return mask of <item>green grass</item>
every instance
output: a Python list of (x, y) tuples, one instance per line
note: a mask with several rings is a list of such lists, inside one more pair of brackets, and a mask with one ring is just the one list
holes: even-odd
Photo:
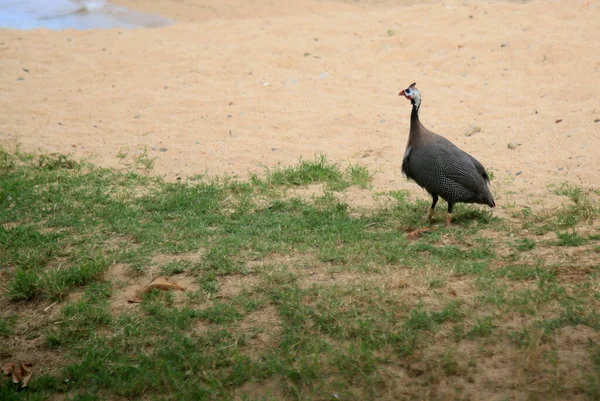
[[(341, 170), (338, 165), (328, 161), (324, 154), (315, 157), (313, 161), (301, 160), (298, 165), (285, 167), (279, 166), (273, 170), (266, 169), (267, 173), (266, 182), (273, 186), (298, 186), (316, 183), (323, 183), (327, 185), (327, 189), (335, 191), (340, 191), (345, 189), (352, 185), (357, 185), (363, 188), (368, 187), (372, 180), (372, 176), (364, 166), (350, 164), (345, 171)], [(255, 177), (256, 182), (260, 180)]]
[[(499, 353), (506, 369), (517, 373), (495, 391), (503, 398), (530, 379), (526, 392), (533, 398), (549, 389), (543, 384), (551, 381), (553, 398), (569, 399), (578, 393), (597, 400), (598, 345), (560, 341), (565, 329), (600, 331), (600, 296), (598, 292), (600, 265), (584, 253), (564, 258), (564, 251), (598, 248), (598, 235), (593, 232), (598, 216), (592, 192), (565, 183), (558, 190), (566, 204), (553, 210), (523, 210), (515, 222), (492, 216), (480, 206), (457, 205), (454, 228), (438, 225), (418, 239), (410, 240), (407, 231), (421, 227), (429, 204), (425, 196), (414, 199), (407, 191), (387, 193), (393, 202), (365, 210), (340, 201), (331, 191), (371, 187), (372, 174), (363, 166), (351, 165), (345, 169), (321, 156), (289, 167), (279, 167), (245, 181), (232, 177), (199, 177), (176, 183), (130, 171), (118, 172), (75, 161), (64, 155), (11, 154), (0, 150), (0, 272), (4, 291), (0, 292), (0, 355), (3, 361), (25, 356), (38, 365), (28, 390), (20, 390), (8, 380), (0, 380), (0, 399), (44, 400), (63, 396), (75, 400), (118, 399), (197, 400), (364, 400), (427, 399), (422, 386), (437, 392), (440, 382), (448, 382), (452, 398), (478, 397), (473, 387), (478, 366), (485, 366), (491, 355)], [(142, 295), (143, 303), (127, 304), (134, 291), (161, 274), (184, 286), (186, 291), (148, 291)], [(324, 184), (324, 194), (307, 199), (288, 196), (288, 187)], [(559, 358), (562, 351), (575, 352), (580, 360), (571, 365)], [(531, 234), (557, 232), (557, 240), (539, 240)], [(538, 355), (543, 364), (525, 363)]]

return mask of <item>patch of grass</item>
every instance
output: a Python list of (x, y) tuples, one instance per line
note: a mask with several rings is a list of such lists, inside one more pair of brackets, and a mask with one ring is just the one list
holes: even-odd
[[(59, 355), (66, 364), (34, 376), (29, 389), (21, 393), (7, 381), (0, 381), (0, 399), (48, 399), (65, 394), (71, 399), (341, 399), (358, 400), (411, 398), (419, 401), (424, 382), (434, 395), (442, 377), (447, 389), (464, 382), (463, 371), (479, 366), (494, 352), (503, 356), (535, 351), (542, 344), (544, 365), (583, 377), (587, 364), (566, 371), (559, 358), (562, 341), (549, 341), (569, 325), (599, 330), (597, 272), (587, 259), (575, 252), (571, 261), (556, 257), (556, 242), (531, 240), (522, 230), (525, 224), (535, 232), (581, 233), (590, 211), (585, 200), (591, 193), (569, 187), (562, 190), (574, 207), (575, 219), (567, 221), (565, 209), (522, 209), (518, 224), (492, 216), (482, 206), (457, 205), (455, 226), (447, 229), (436, 223), (433, 230), (414, 240), (406, 232), (422, 227), (429, 204), (428, 197), (401, 191), (382, 194), (392, 201), (368, 210), (341, 201), (331, 191), (354, 185), (369, 189), (372, 177), (364, 166), (352, 165), (343, 170), (323, 156), (242, 180), (235, 176), (217, 177), (198, 176), (185, 182), (170, 182), (131, 171), (123, 172), (70, 163), (68, 157), (47, 156), (43, 161), (0, 151), (0, 255), (4, 293), (0, 291), (0, 322), (0, 337), (18, 336), (46, 340), (32, 342), (38, 351)], [(184, 274), (189, 282), (185, 293), (153, 290), (143, 295), (143, 303), (123, 306), (119, 303), (139, 284), (157, 275)], [(326, 194), (308, 199), (286, 197), (286, 187), (324, 182)], [(543, 379), (529, 383), (533, 391), (543, 392), (549, 370), (532, 365), (527, 373)], [(566, 379), (556, 382), (556, 389), (565, 395), (581, 394), (580, 385)], [(594, 234), (563, 236), (564, 245), (588, 244), (597, 241)], [(595, 360), (594, 347), (570, 344), (574, 350)], [(13, 342), (0, 342), (0, 356), (15, 355)], [(29, 310), (42, 310), (53, 303), (51, 313), (33, 314), (40, 322), (31, 322)], [(461, 361), (463, 341), (470, 347), (468, 366)], [(511, 391), (521, 384), (510, 379), (500, 391)], [(525, 321), (519, 330), (509, 324), (516, 316)], [(511, 369), (522, 368), (510, 357), (504, 358)], [(462, 398), (477, 398), (465, 386)], [(118, 270), (112, 266), (127, 266), (124, 278)], [(533, 261), (531, 249), (543, 251)], [(589, 378), (589, 395), (597, 383)]]
[(9, 285), (9, 295), (12, 300), (29, 300), (43, 296), (52, 299), (62, 299), (73, 286), (82, 286), (91, 283), (99, 277), (106, 269), (109, 266), (110, 262), (100, 256), (92, 259), (84, 259), (74, 263), (69, 269), (59, 270), (45, 269), (25, 270), (21, 269), (17, 270)]
[(179, 260), (181, 261), (171, 261), (161, 265), (160, 270), (159, 269), (161, 275), (169, 276), (184, 273), (188, 271), (194, 267), (193, 263), (188, 262)]
[(10, 315), (6, 316), (0, 316), (0, 337), (7, 337), (12, 335), (13, 333), (14, 327), (16, 322), (18, 318), (18, 315)]
[(535, 241), (529, 238), (522, 238), (516, 241), (515, 242), (515, 248), (519, 251), (523, 252), (524, 251), (528, 251), (534, 249), (536, 245)]
[(557, 245), (562, 246), (579, 246), (583, 245), (588, 242), (587, 238), (581, 236), (575, 231), (567, 232), (557, 233), (558, 238)]
[(129, 149), (126, 147), (122, 148), (120, 148), (117, 153), (116, 157), (119, 161), (120, 163), (124, 163), (129, 153)]
[(62, 154), (54, 153), (49, 154), (43, 154), (39, 156), (38, 160), (38, 164), (41, 168), (46, 170), (67, 169), (77, 169), (81, 168), (82, 164), (74, 160), (71, 156)]
[(489, 316), (486, 316), (482, 318), (478, 318), (473, 326), (467, 333), (467, 338), (487, 337), (491, 335), (493, 331), (495, 326), (493, 323), (493, 318)]
[(137, 152), (133, 159), (134, 163), (134, 167), (137, 169), (152, 170), (154, 167), (157, 157), (152, 157), (149, 155), (147, 147), (144, 147)]
[(10, 153), (6, 151), (0, 145), (0, 171), (5, 170), (11, 170), (15, 168), (15, 157)]
[(495, 271), (495, 274), (500, 277), (506, 277), (512, 280), (534, 280), (538, 279), (551, 280), (555, 279), (555, 273), (553, 269), (540, 266), (533, 266), (518, 264), (509, 264)]
[[(306, 185), (314, 183), (323, 183), (327, 184), (327, 188), (334, 191), (339, 191), (345, 189), (352, 184), (347, 180), (337, 164), (333, 164), (328, 161), (325, 155), (321, 154), (312, 161), (305, 160), (301, 160), (297, 166), (277, 168), (272, 171), (267, 170), (267, 182), (275, 186), (295, 186)], [(355, 171), (354, 175), (358, 182), (362, 182), (364, 173), (357, 165), (349, 171)]]
[(373, 176), (366, 167), (356, 164), (350, 164), (346, 170), (345, 173), (351, 185), (356, 185), (364, 189), (369, 188), (373, 180)]
[(554, 192), (559, 195), (569, 197), (572, 201), (576, 203), (580, 202), (583, 197), (586, 197), (583, 189), (577, 185), (566, 182), (564, 182), (557, 187)]
[(456, 375), (459, 369), (459, 365), (456, 359), (456, 353), (455, 349), (451, 348), (444, 353), (441, 362), (441, 366), (445, 374), (448, 376)]
[(588, 222), (590, 222), (596, 219), (600, 216), (600, 208), (593, 203), (589, 195), (589, 192), (575, 185), (568, 183), (563, 183), (556, 189), (556, 193), (567, 197), (571, 200), (572, 204), (567, 206), (560, 210), (557, 216), (559, 225), (566, 227), (570, 227), (574, 225), (574, 221), (576, 222), (582, 220)]

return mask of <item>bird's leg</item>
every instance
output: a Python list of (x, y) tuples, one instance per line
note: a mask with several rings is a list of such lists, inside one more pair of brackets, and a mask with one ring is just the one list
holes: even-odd
[(446, 223), (446, 227), (450, 227), (451, 225), (452, 218), (453, 214), (452, 212), (453, 204), (450, 202), (448, 202), (448, 207)]
[(432, 204), (428, 213), (427, 220), (430, 224), (432, 222), (434, 215), (435, 211), (435, 207), (438, 201), (438, 195), (434, 194), (431, 194), (433, 199)]

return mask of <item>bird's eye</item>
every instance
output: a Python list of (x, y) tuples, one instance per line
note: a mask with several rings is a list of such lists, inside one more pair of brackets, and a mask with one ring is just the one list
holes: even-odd
[(405, 90), (405, 94), (410, 94), (411, 93), (411, 89), (409, 88)]

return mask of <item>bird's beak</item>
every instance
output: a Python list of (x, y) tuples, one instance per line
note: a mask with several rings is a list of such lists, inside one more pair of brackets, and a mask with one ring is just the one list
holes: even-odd
[(405, 90), (403, 90), (401, 91), (400, 92), (398, 96), (405, 96)]

